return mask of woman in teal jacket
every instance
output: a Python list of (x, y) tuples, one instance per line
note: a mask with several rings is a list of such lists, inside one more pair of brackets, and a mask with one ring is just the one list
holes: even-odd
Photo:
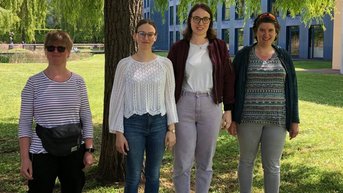
[(260, 145), (261, 147), (262, 164), (264, 171), (264, 188), (266, 193), (278, 193), (280, 184), (280, 161), (285, 141), (285, 137), (288, 129), (290, 139), (296, 137), (299, 131), (298, 125), (299, 121), (297, 83), (295, 71), (291, 57), (285, 50), (273, 45), (280, 30), (280, 26), (275, 16), (269, 13), (262, 13), (255, 19), (253, 27), (254, 32), (257, 43), (246, 47), (239, 51), (235, 57), (233, 63), (235, 70), (236, 77), (235, 88), (235, 102), (232, 123), (229, 129), (230, 135), (237, 135), (240, 148), (240, 158), (239, 162), (238, 175), (241, 193), (250, 193), (251, 191), (254, 162)]

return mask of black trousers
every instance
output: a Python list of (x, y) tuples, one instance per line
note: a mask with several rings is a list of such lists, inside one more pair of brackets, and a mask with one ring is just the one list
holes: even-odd
[(84, 167), (83, 160), (84, 150), (84, 146), (78, 151), (74, 152), (70, 155), (66, 156), (54, 156), (48, 153), (46, 154), (30, 154), (33, 170), (33, 180), (29, 180), (28, 184), (29, 188), (28, 193), (52, 193), (55, 185), (56, 178), (58, 177), (61, 185), (61, 193), (81, 193), (83, 187), (85, 183), (85, 176), (82, 170)]

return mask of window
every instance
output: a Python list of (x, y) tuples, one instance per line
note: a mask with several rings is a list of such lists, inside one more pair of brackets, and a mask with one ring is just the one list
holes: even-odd
[(181, 36), (180, 38), (180, 31), (176, 31), (176, 41), (180, 40)]
[(229, 40), (230, 36), (230, 30), (228, 29), (222, 29), (222, 38), (226, 43), (228, 48), (229, 48), (229, 44), (230, 38)]
[(169, 17), (170, 25), (174, 25), (174, 9), (173, 8), (175, 7), (172, 6), (168, 9), (170, 10), (169, 13)]
[(310, 27), (309, 36), (310, 40), (309, 41), (309, 58), (323, 58), (324, 56), (324, 33), (323, 28), (319, 25), (313, 25)]
[(238, 51), (242, 48), (243, 48), (244, 44), (243, 40), (244, 34), (243, 28), (239, 28), (235, 29), (235, 54)]
[(299, 37), (299, 26), (288, 26), (287, 29), (287, 37), (286, 35), (287, 41), (287, 49), (291, 56), (294, 57), (298, 57), (299, 55)]
[(222, 17), (222, 20), (230, 20), (230, 5), (226, 3), (223, 3), (222, 10), (222, 15), (223, 13)]
[(173, 31), (170, 31), (169, 38), (169, 45), (172, 46), (174, 42), (174, 37), (173, 39), (174, 33)]
[(235, 10), (236, 8), (236, 12), (235, 16), (236, 14), (236, 19), (243, 19), (244, 17), (244, 0), (236, 0), (236, 5)]
[(276, 10), (275, 1), (276, 0), (269, 0), (268, 3), (268, 12), (269, 12), (275, 15), (275, 16), (279, 16), (279, 12)]
[(255, 36), (253, 29), (254, 28), (250, 28), (250, 36), (249, 41), (250, 45), (255, 43), (256, 41), (257, 43)]
[(177, 16), (179, 5), (177, 5), (176, 8), (176, 13), (175, 11), (176, 15), (176, 24), (179, 25), (180, 23), (180, 21), (178, 15)]

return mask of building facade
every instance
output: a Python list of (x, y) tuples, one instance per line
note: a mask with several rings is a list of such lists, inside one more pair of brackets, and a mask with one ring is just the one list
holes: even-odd
[[(262, 10), (264, 12), (272, 12), (277, 16), (281, 27), (277, 42), (278, 45), (288, 50), (293, 58), (306, 59), (320, 59), (331, 60), (333, 51), (332, 47), (333, 43), (333, 22), (329, 16), (324, 16), (324, 25), (327, 30), (322, 29), (322, 25), (314, 21), (306, 27), (301, 21), (300, 15), (294, 18), (289, 17), (283, 18), (278, 15), (273, 7), (275, 0), (261, 0)], [(233, 6), (229, 6), (224, 3), (217, 5), (213, 26), (217, 32), (217, 37), (227, 42), (230, 53), (233, 55), (244, 46), (252, 44), (255, 41), (252, 28), (254, 18), (248, 20), (244, 23), (243, 16), (244, 10), (241, 8)], [(150, 18), (156, 22), (158, 30), (158, 39), (154, 47), (155, 50), (168, 50), (175, 41), (182, 39), (182, 32), (185, 25), (179, 21), (177, 16), (179, 0), (169, 0), (169, 9), (163, 15), (154, 9), (154, 0), (144, 0), (143, 3), (144, 7), (143, 12), (144, 18)]]

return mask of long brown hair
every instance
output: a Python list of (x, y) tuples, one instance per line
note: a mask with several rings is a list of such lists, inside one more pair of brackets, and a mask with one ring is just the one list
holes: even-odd
[(212, 28), (213, 26), (213, 14), (210, 8), (210, 7), (205, 4), (201, 3), (198, 4), (195, 4), (191, 9), (188, 16), (187, 21), (187, 26), (183, 33), (184, 38), (188, 40), (188, 41), (191, 39), (193, 31), (192, 30), (191, 25), (191, 21), (193, 12), (197, 10), (198, 9), (202, 9), (210, 14), (210, 19), (209, 28), (208, 28), (206, 37), (210, 40), (215, 39), (216, 37), (216, 33), (214, 29)]

